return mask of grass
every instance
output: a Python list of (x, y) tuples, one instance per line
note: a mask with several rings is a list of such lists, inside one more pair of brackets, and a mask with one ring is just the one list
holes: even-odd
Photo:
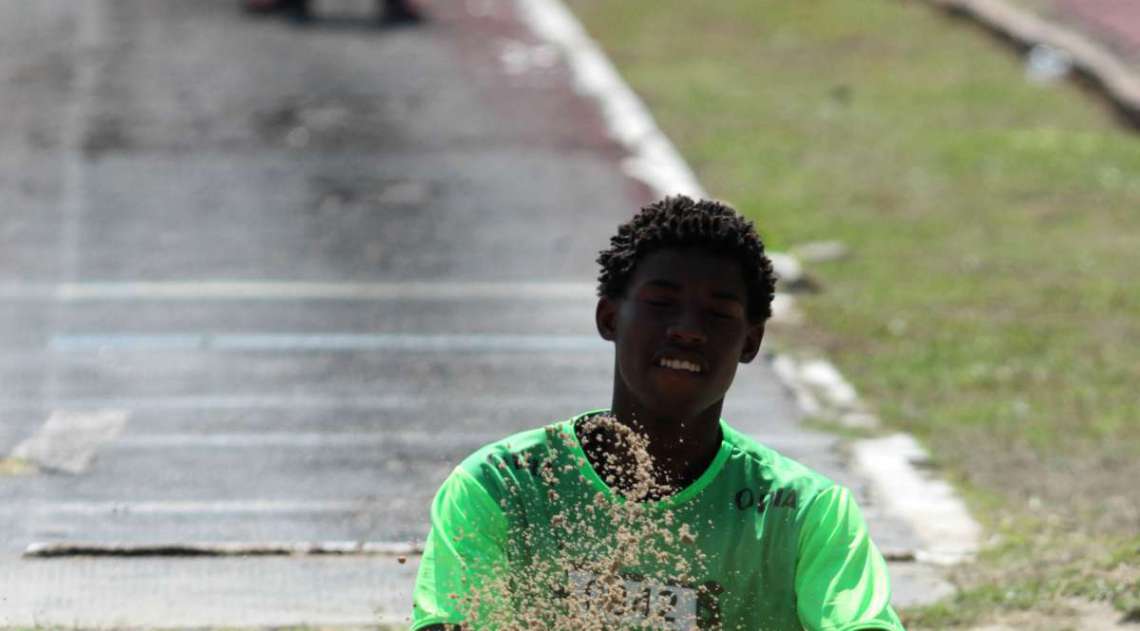
[[(187, 627), (185, 631), (403, 631), (407, 630), (407, 625), (388, 625), (380, 624), (364, 626), (356, 625), (302, 626), (238, 627), (228, 627), (224, 626), (212, 627)], [(10, 627), (0, 626), (0, 631), (76, 631), (82, 627), (72, 626), (46, 625), (48, 626), (20, 627)]]
[(572, 7), (649, 107), (708, 189), (752, 217), (776, 250), (815, 240), (841, 240), (854, 256), (811, 268), (825, 291), (801, 299), (808, 324), (775, 332), (779, 345), (822, 350), (837, 363), (889, 426), (917, 434), (947, 470), (998, 543), (957, 577), (964, 589), (955, 602), (906, 613), (914, 629), (964, 625), (1012, 610), (1049, 612), (1069, 596), (1112, 600), (1121, 612), (1132, 612), (1140, 600), (1140, 542), (1135, 538), (1140, 511), (1140, 291), (1133, 280), (1140, 265), (1140, 138), (1121, 127), (1097, 97), (1068, 82), (1045, 86), (1027, 83), (1017, 54), (968, 23), (942, 15), (923, 3), (749, 0), (663, 4), (649, 0), (571, 0)]

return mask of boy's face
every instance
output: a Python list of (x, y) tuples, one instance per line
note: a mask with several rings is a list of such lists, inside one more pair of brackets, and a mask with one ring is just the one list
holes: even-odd
[(751, 361), (758, 352), (763, 334), (763, 324), (749, 324), (747, 317), (747, 297), (745, 281), (739, 263), (696, 248), (667, 248), (651, 253), (638, 263), (624, 296), (616, 301), (602, 297), (597, 305), (596, 322), (602, 337), (615, 343), (616, 369), (615, 387), (625, 392), (617, 392), (659, 418), (690, 419), (722, 400), (735, 375), (737, 364)]

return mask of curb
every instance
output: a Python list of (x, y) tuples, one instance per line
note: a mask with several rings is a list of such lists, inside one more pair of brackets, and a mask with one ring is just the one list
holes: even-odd
[(900, 433), (880, 438), (866, 439), (855, 442), (852, 447), (855, 468), (873, 481), (875, 496), (888, 512), (895, 514), (918, 513), (924, 518), (912, 523), (920, 540), (925, 544), (923, 548), (915, 551), (913, 560), (938, 565), (951, 565), (974, 558), (982, 535), (981, 527), (970, 517), (965, 505), (948, 483), (926, 474), (921, 469), (930, 462), (927, 452), (909, 434)]
[(948, 12), (966, 17), (994, 32), (1025, 47), (1046, 46), (1061, 50), (1071, 57), (1074, 67), (1101, 89), (1127, 121), (1133, 126), (1140, 128), (1140, 77), (1121, 58), (1106, 47), (1075, 31), (1016, 7), (1004, 0), (926, 0), (931, 4)]
[[(622, 164), (626, 174), (643, 182), (659, 196), (681, 193), (707, 198), (707, 193), (671, 142), (658, 127), (645, 105), (627, 84), (569, 9), (559, 0), (515, 0), (521, 17), (535, 35), (557, 48), (571, 69), (577, 91), (596, 102), (603, 113), (609, 134), (631, 155)], [(902, 433), (897, 440), (863, 440), (853, 445), (856, 453), (866, 455), (851, 464), (866, 477), (889, 515), (911, 526), (922, 542), (922, 549), (913, 552), (915, 561), (936, 560), (948, 564), (969, 559), (977, 549), (979, 528), (949, 484), (922, 474), (917, 467), (930, 458), (914, 439)], [(784, 355), (771, 358), (778, 378), (793, 394), (804, 415), (838, 413), (835, 420), (863, 427), (877, 427), (878, 419), (864, 409), (855, 390), (832, 363), (822, 358), (802, 363)], [(790, 272), (802, 269), (797, 258), (785, 253), (770, 253), (780, 281), (789, 286), (801, 279), (788, 277)], [(793, 296), (779, 293), (780, 312), (796, 317)], [(925, 497), (928, 501), (917, 503), (883, 501), (897, 493), (902, 497)], [(966, 525), (951, 532), (938, 529), (938, 522), (947, 519)], [(891, 463), (891, 467), (865, 465), (866, 461)], [(950, 547), (954, 554), (940, 553)]]
[(221, 542), (146, 544), (123, 542), (34, 542), (27, 546), (22, 556), (26, 559), (41, 559), (75, 557), (121, 557), (125, 558), (152, 557), (180, 558), (189, 557), (306, 556), (379, 556), (403, 558), (423, 555), (423, 543), (376, 542), (370, 541), (325, 541), (300, 543), (284, 542)]

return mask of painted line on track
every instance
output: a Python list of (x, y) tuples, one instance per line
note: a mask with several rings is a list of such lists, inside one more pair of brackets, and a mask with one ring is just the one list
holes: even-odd
[[(607, 384), (595, 391), (569, 390), (544, 395), (530, 394), (509, 394), (465, 397), (458, 399), (441, 398), (438, 392), (427, 394), (395, 394), (367, 395), (350, 393), (323, 395), (292, 395), (277, 393), (216, 394), (124, 397), (86, 397), (62, 398), (51, 401), (15, 398), (0, 398), (0, 412), (39, 411), (46, 408), (69, 410), (100, 409), (120, 409), (135, 412), (178, 412), (199, 413), (223, 411), (242, 412), (270, 411), (277, 412), (353, 412), (417, 412), (434, 410), (451, 414), (462, 414), (464, 420), (496, 410), (503, 411), (565, 409), (568, 415), (593, 407), (601, 408), (608, 404), (612, 393)], [(735, 398), (729, 408), (736, 414), (761, 414), (770, 408), (762, 401), (745, 396)], [(334, 415), (320, 417), (332, 422), (340, 420)], [(554, 422), (562, 418), (548, 418), (545, 422)], [(232, 417), (235, 422), (242, 422), (242, 417)]]
[[(367, 395), (348, 393), (337, 395), (290, 395), (278, 393), (251, 393), (253, 394), (120, 397), (89, 397), (61, 398), (51, 401), (12, 398), (0, 400), (0, 411), (18, 411), (41, 410), (47, 407), (66, 409), (114, 408), (135, 411), (199, 412), (218, 411), (311, 411), (315, 410), (396, 411), (423, 410), (435, 406), (448, 407), (448, 400), (441, 401), (439, 393), (420, 395), (411, 394)], [(477, 397), (466, 397), (449, 404), (464, 411), (494, 409), (545, 409), (555, 405), (577, 410), (589, 396), (580, 392), (573, 395), (505, 395)], [(603, 404), (608, 400), (610, 393), (607, 389), (598, 401)]]
[(311, 334), (238, 334), (173, 333), (169, 334), (101, 334), (57, 335), (50, 338), (49, 348), (58, 353), (119, 351), (137, 352), (194, 351), (242, 352), (247, 351), (360, 351), (420, 352), (504, 352), (515, 353), (590, 352), (609, 351), (609, 343), (594, 335), (444, 334), (421, 335), (372, 333), (368, 334), (333, 333)]
[(371, 448), (397, 445), (402, 446), (416, 445), (442, 448), (450, 445), (473, 451), (480, 446), (502, 438), (503, 432), (487, 433), (476, 433), (464, 432), (458, 440), (444, 438), (437, 434), (402, 434), (389, 432), (292, 432), (143, 434), (123, 436), (114, 443), (115, 449), (128, 448), (142, 449), (161, 448), (253, 448), (276, 447), (319, 448)]
[(244, 499), (223, 501), (72, 501), (45, 503), (8, 503), (0, 506), (0, 514), (7, 515), (19, 514), (86, 516), (91, 517), (121, 515), (237, 515), (332, 514), (390, 510), (391, 499), (380, 501), (341, 500), (282, 500)]
[(312, 282), (214, 280), (210, 281), (159, 281), (91, 282), (52, 284), (0, 283), (0, 300), (23, 301), (51, 300), (64, 302), (137, 301), (374, 301), (504, 300), (509, 299), (575, 301), (592, 301), (596, 299), (596, 287), (592, 283), (528, 281), (518, 282), (443, 281), (357, 282)]
[[(278, 448), (372, 448), (388, 446), (408, 447), (412, 446), (431, 447), (438, 449), (456, 448), (471, 451), (481, 446), (503, 438), (505, 432), (466, 432), (453, 436), (441, 436), (437, 433), (399, 433), (391, 431), (368, 432), (284, 432), (208, 433), (161, 433), (126, 435), (117, 439), (110, 448), (117, 449), (189, 448), (232, 449), (273, 447)], [(817, 444), (831, 439), (827, 436), (779, 433), (764, 434), (764, 443), (769, 446), (786, 446), (794, 444)]]
[(573, 74), (576, 89), (585, 96), (595, 101), (601, 111), (610, 135), (622, 145), (630, 155), (621, 165), (627, 175), (646, 184), (659, 196), (681, 194), (705, 198), (705, 192), (689, 167), (666, 136), (660, 130), (643, 103), (626, 83), (610, 61), (569, 10), (558, 0), (518, 0), (519, 13), (535, 34), (561, 50)]

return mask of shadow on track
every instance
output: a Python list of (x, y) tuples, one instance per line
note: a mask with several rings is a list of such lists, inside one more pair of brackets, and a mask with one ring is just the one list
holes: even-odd
[(310, 0), (243, 0), (242, 6), (246, 13), (252, 15), (280, 14), (295, 25), (333, 30), (350, 31), (415, 27), (427, 21), (422, 12), (406, 0), (376, 0), (377, 16), (374, 20), (353, 17), (335, 16), (316, 16), (312, 10)]

